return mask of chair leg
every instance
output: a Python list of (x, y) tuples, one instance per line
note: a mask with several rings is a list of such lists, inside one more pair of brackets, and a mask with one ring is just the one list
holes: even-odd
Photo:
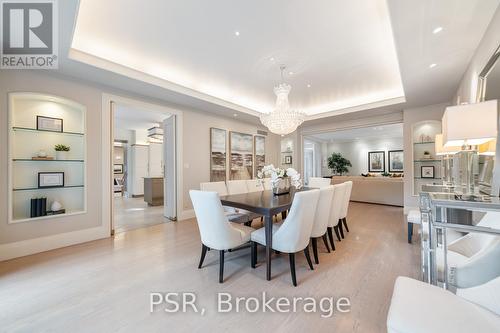
[(413, 227), (413, 223), (409, 222), (408, 223), (408, 243), (410, 244), (412, 243)]
[(339, 242), (341, 241), (340, 232), (339, 234), (339, 229), (338, 225), (334, 227), (334, 230), (337, 238)]
[(316, 264), (319, 264), (318, 255), (317, 244), (317, 240), (316, 238), (312, 238), (311, 241), (312, 241), (312, 245), (314, 258)]
[(309, 266), (311, 270), (315, 270), (314, 269), (310, 256), (309, 249), (309, 245), (304, 249), (304, 253), (307, 260)]
[(292, 278), (292, 282), (294, 286), (297, 286), (296, 278), (295, 263), (295, 254), (293, 253), (291, 253), (289, 254), (290, 268)]
[(203, 244), (202, 245), (202, 250), (200, 260), (199, 262), (198, 269), (201, 269), (203, 263), (207, 252), (208, 249), (209, 251), (209, 248)]
[(330, 241), (330, 243), (332, 247), (332, 251), (335, 251), (335, 244), (334, 246), (332, 227), (328, 227), (327, 229), (328, 237)]
[(330, 249), (327, 238), (326, 231), (325, 233), (322, 237), (323, 241), (328, 253), (332, 252), (330, 250)]
[(257, 259), (257, 244), (256, 242), (252, 242), (251, 249), (251, 267), (254, 268), (256, 267)]
[(281, 214), (282, 220), (286, 219), (287, 213), (288, 212), (285, 211), (281, 212)]
[(340, 219), (338, 224), (338, 228), (342, 239), (344, 239), (344, 234), (343, 230), (342, 219)]
[(223, 283), (224, 265), (224, 250), (220, 250), (219, 253), (220, 257), (219, 261), (220, 261), (219, 279), (219, 283)]
[(346, 217), (343, 218), (343, 223), (347, 232), (349, 232), (348, 226), (347, 223)]

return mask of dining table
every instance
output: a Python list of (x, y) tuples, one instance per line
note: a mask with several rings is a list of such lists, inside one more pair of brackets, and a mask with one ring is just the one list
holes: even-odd
[(272, 190), (268, 190), (238, 194), (233, 194), (220, 197), (222, 205), (239, 209), (243, 209), (255, 213), (264, 217), (264, 221), (266, 248), (266, 277), (268, 281), (271, 280), (271, 265), (272, 243), (272, 232), (273, 216), (283, 213), (289, 210), (292, 204), (295, 193), (302, 191), (312, 190), (312, 188), (303, 187), (299, 189), (292, 187), (289, 193), (276, 195)]

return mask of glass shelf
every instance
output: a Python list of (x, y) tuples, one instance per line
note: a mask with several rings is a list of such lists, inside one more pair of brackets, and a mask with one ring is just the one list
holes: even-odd
[(435, 143), (434, 141), (431, 141), (427, 142), (418, 142), (412, 143), (415, 145), (431, 144), (435, 144)]
[(417, 160), (414, 160), (414, 163), (418, 163), (433, 162), (442, 162), (442, 160), (440, 159), (421, 159)]
[(82, 188), (85, 186), (83, 185), (67, 185), (69, 186), (59, 187), (50, 187), (40, 188), (36, 187), (28, 188), (14, 188), (13, 191), (28, 191), (47, 190), (65, 189), (72, 188)]
[(431, 178), (413, 177), (416, 179), (425, 180), (442, 180), (442, 179), (441, 177)]
[(72, 159), (63, 160), (53, 159), (52, 160), (46, 159), (35, 160), (33, 159), (24, 159), (20, 158), (22, 159), (13, 159), (13, 161), (26, 162), (84, 162), (84, 160)]
[(18, 127), (13, 127), (12, 129), (15, 131), (22, 131), (35, 132), (39, 133), (41, 132), (46, 133), (50, 133), (66, 135), (72, 135), (83, 136), (84, 134), (85, 133), (73, 132), (62, 132), (43, 130), (39, 130), (34, 128)]

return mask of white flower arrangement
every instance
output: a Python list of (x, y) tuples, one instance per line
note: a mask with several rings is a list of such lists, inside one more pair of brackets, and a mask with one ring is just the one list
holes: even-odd
[(265, 165), (262, 170), (258, 172), (257, 176), (260, 180), (266, 177), (271, 177), (271, 184), (274, 188), (278, 184), (280, 180), (286, 177), (289, 177), (291, 181), (291, 185), (299, 189), (302, 187), (302, 182), (300, 174), (295, 169), (291, 168), (283, 169), (281, 168), (277, 168), (272, 164), (268, 165)]

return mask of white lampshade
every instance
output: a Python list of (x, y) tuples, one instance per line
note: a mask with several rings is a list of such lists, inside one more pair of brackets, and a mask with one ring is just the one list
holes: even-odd
[(449, 155), (454, 154), (460, 151), (461, 151), (461, 146), (449, 146), (445, 147), (443, 144), (443, 134), (436, 134), (435, 139), (435, 149), (436, 155)]
[(473, 145), (482, 144), (491, 140), (496, 139), (498, 128), (498, 107), (497, 100), (491, 100), (485, 102), (447, 107), (442, 119), (443, 135), (444, 147), (452, 146)]

